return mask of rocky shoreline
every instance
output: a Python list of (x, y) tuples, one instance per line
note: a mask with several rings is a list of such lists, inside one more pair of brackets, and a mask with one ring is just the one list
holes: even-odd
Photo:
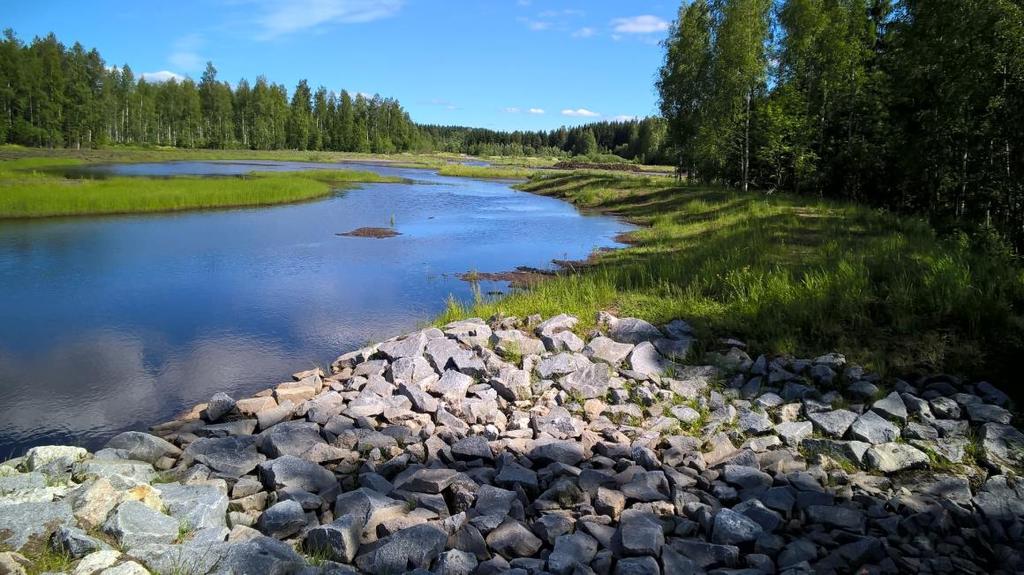
[(750, 357), (739, 340), (716, 341), (697, 359), (694, 333), (683, 320), (656, 327), (644, 321), (601, 314), (597, 329), (581, 338), (571, 316), (467, 320), (406, 335), (340, 356), (327, 372), (310, 370), (253, 397), (236, 400), (220, 393), (182, 418), (142, 432), (123, 432), (95, 453), (69, 446), (38, 447), (0, 466), (0, 574), (60, 572), (78, 575), (395, 573), (560, 575), (726, 573), (1011, 573), (1024, 571), (1024, 443), (1007, 396), (992, 385), (941, 375), (886, 382), (834, 353), (811, 359)]

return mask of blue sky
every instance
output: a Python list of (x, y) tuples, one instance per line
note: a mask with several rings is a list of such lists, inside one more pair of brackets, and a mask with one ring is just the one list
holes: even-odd
[(583, 122), (655, 114), (657, 105), (653, 82), (662, 58), (660, 42), (679, 5), (673, 1), (476, 0), (192, 0), (148, 2), (18, 0), (5, 2), (0, 26), (13, 28), (23, 41), (53, 31), (63, 41), (97, 48), (109, 64), (126, 64), (155, 78), (177, 73), (198, 79), (207, 60), (213, 60), (222, 80), (254, 79), (261, 74), (292, 89), (299, 78), (338, 91), (373, 93), (398, 98), (417, 122), (467, 125), (503, 129), (546, 129)]

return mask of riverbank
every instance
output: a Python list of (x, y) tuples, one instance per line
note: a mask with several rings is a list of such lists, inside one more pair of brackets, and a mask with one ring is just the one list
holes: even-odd
[(164, 212), (221, 208), (265, 206), (317, 199), (358, 183), (399, 182), (400, 178), (384, 176), (368, 171), (346, 170), (314, 170), (290, 172), (256, 172), (242, 176), (222, 177), (197, 177), (185, 176), (163, 177), (87, 177), (64, 170), (85, 167), (87, 163), (77, 158), (30, 157), (0, 162), (0, 218), (27, 218)]
[(630, 247), (596, 255), (581, 273), (565, 274), (509, 296), (463, 306), (454, 301), (440, 322), (474, 316), (572, 313), (587, 322), (600, 310), (612, 309), (656, 323), (687, 316), (706, 341), (725, 335), (740, 336), (757, 352), (814, 355), (829, 349), (843, 349), (852, 359), (888, 376), (932, 370), (966, 374), (1015, 383), (1019, 351), (1024, 345), (1024, 276), (1016, 258), (993, 239), (939, 238), (925, 222), (854, 205), (783, 195), (743, 194), (726, 190), (680, 185), (673, 178), (576, 171), (570, 174), (538, 175), (518, 187), (524, 191), (566, 199), (583, 210), (619, 216), (644, 228), (630, 235)]
[(176, 421), (117, 436), (96, 454), (77, 447), (38, 447), (0, 466), (0, 546), (0, 563), (11, 573), (69, 572), (90, 574), (393, 573), (419, 568), (437, 573), (678, 573), (741, 568), (763, 573), (924, 572), (1012, 573), (1024, 568), (1024, 491), (1015, 479), (1024, 463), (1024, 435), (1012, 425), (1007, 396), (991, 385), (934, 373), (906, 381), (886, 380), (834, 352), (813, 358), (748, 355), (743, 341), (698, 341), (687, 321), (675, 320), (661, 326), (605, 313), (586, 321), (571, 316), (475, 319), (429, 328), (343, 354), (326, 371), (312, 369), (253, 397), (236, 400), (220, 392)]

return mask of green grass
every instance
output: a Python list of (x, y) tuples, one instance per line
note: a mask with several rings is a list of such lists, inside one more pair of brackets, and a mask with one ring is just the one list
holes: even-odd
[(70, 571), (73, 560), (70, 555), (65, 552), (54, 549), (49, 544), (39, 543), (22, 550), (21, 554), (30, 562), (25, 571), (29, 575), (36, 575), (46, 573)]
[(438, 174), (445, 176), (449, 176), (488, 179), (526, 179), (536, 172), (530, 168), (516, 167), (478, 166), (469, 166), (458, 164), (449, 164), (443, 166), (438, 169)]
[(309, 200), (329, 195), (338, 188), (361, 182), (383, 182), (400, 180), (365, 171), (345, 170), (314, 170), (298, 172), (259, 172), (237, 177), (116, 177), (93, 179), (66, 177), (61, 170), (84, 164), (80, 158), (66, 158), (30, 157), (0, 161), (0, 218), (29, 218), (58, 216), (161, 212), (217, 208), (270, 205)]
[(1010, 382), (1016, 355), (1024, 344), (1024, 277), (1016, 259), (998, 242), (986, 236), (939, 238), (925, 222), (859, 206), (784, 195), (765, 195), (679, 185), (670, 177), (584, 172), (536, 176), (518, 187), (535, 193), (567, 199), (582, 208), (621, 216), (644, 226), (630, 235), (631, 248), (598, 255), (594, 264), (577, 273), (563, 275), (498, 300), (450, 305), (438, 322), (473, 316), (571, 313), (581, 318), (580, 329), (591, 328), (600, 309), (661, 323), (680, 317), (692, 322), (704, 342), (725, 334), (746, 340), (753, 353), (788, 353), (806, 357), (830, 351), (843, 351), (851, 360), (886, 374), (921, 367)]

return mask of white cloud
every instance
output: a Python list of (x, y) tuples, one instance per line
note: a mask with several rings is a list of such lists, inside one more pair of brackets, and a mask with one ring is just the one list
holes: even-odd
[(154, 72), (144, 72), (139, 75), (148, 82), (153, 83), (160, 83), (172, 80), (173, 79), (179, 82), (184, 80), (186, 76), (165, 70)]
[(640, 15), (638, 16), (614, 19), (611, 24), (613, 28), (614, 32), (621, 34), (648, 34), (662, 32), (668, 29), (669, 23), (661, 18), (651, 15)]
[(175, 40), (171, 53), (168, 57), (168, 62), (176, 68), (188, 71), (197, 71), (203, 69), (206, 60), (198, 53), (204, 41), (201, 35), (192, 33)]
[(584, 27), (577, 30), (571, 34), (572, 37), (577, 38), (588, 38), (596, 35), (596, 31), (592, 28), (588, 27)]
[(505, 113), (509, 113), (513, 114), (521, 112), (521, 109), (517, 107), (507, 107), (502, 110)]
[(543, 20), (537, 20), (521, 17), (517, 19), (517, 20), (525, 24), (529, 30), (534, 31), (542, 31), (547, 29), (551, 27), (551, 22)]
[(261, 14), (255, 21), (262, 30), (260, 37), (263, 41), (328, 24), (350, 24), (370, 22), (391, 17), (398, 13), (404, 4), (404, 0), (256, 0)]
[(588, 117), (586, 118), (599, 117), (600, 114), (584, 108), (580, 108), (578, 109), (564, 109), (560, 112), (563, 116), (574, 117)]
[(528, 113), (536, 115), (543, 115), (546, 111), (540, 108), (529, 108)]

